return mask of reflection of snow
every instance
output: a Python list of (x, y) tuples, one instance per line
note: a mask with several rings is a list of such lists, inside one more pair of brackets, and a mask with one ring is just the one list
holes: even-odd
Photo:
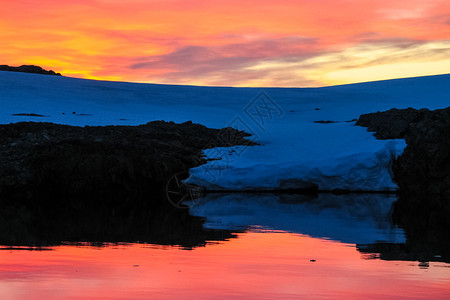
[[(30, 116), (12, 116), (18, 113), (40, 114), (47, 116), (44, 121), (74, 125), (104, 125), (119, 124), (136, 125), (155, 120), (182, 122), (190, 120), (215, 128), (231, 126), (254, 134), (253, 139), (262, 145), (250, 147), (240, 146), (233, 149), (211, 149), (205, 152), (211, 158), (221, 158), (191, 171), (191, 183), (196, 183), (212, 188), (243, 189), (271, 189), (279, 187), (279, 180), (301, 179), (316, 184), (323, 190), (339, 189), (376, 191), (396, 189), (389, 172), (391, 158), (403, 151), (405, 144), (404, 140), (386, 141), (376, 140), (372, 134), (348, 121), (358, 118), (361, 114), (396, 108), (416, 107), (441, 108), (448, 106), (449, 85), (450, 75), (435, 76), (339, 86), (334, 87), (294, 89), (290, 88), (225, 88), (140, 84), (86, 80), (61, 77), (0, 71), (0, 123), (37, 120)], [(338, 123), (317, 123), (313, 121), (338, 121)], [(91, 114), (89, 118), (79, 116), (84, 114)]]
[(307, 195), (263, 194), (208, 194), (205, 198), (199, 199), (191, 208), (191, 214), (198, 216), (206, 217), (206, 226), (211, 228), (226, 229), (240, 229), (255, 226), (275, 230), (280, 230), (323, 238), (327, 238), (353, 244), (367, 244), (379, 241), (394, 243), (401, 243), (405, 241), (402, 231), (393, 227), (390, 221), (390, 209), (397, 196), (374, 194), (352, 194), (344, 195), (320, 194), (316, 197)]

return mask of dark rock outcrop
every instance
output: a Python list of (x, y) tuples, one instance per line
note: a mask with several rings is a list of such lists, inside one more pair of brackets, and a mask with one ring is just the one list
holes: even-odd
[(30, 73), (46, 75), (50, 75), (63, 76), (59, 73), (57, 73), (52, 70), (48, 71), (39, 66), (31, 65), (23, 65), (18, 67), (14, 67), (6, 65), (0, 65), (0, 71), (6, 71), (19, 72)]
[[(24, 239), (13, 240), (20, 235), (36, 241), (47, 240), (45, 232), (57, 232), (49, 237), (51, 243), (52, 237), (78, 241), (107, 240), (122, 236), (121, 232), (143, 232), (132, 229), (137, 227), (158, 229), (155, 231), (147, 231), (147, 236), (138, 239), (174, 242), (187, 246), (191, 244), (186, 232), (195, 232), (201, 235), (200, 241), (208, 237), (217, 238), (217, 233), (206, 232), (201, 228), (202, 221), (193, 219), (186, 210), (176, 209), (166, 198), (166, 183), (174, 175), (206, 162), (202, 154), (202, 149), (221, 146), (240, 145), (255, 145), (245, 138), (248, 134), (231, 128), (221, 129), (212, 129), (190, 122), (178, 124), (172, 122), (156, 121), (139, 126), (78, 127), (48, 123), (24, 122), (0, 126), (0, 224), (3, 228), (0, 234), (0, 242), (18, 244)], [(24, 234), (18, 235), (16, 229), (22, 230)], [(107, 236), (108, 228), (112, 231)]]
[[(399, 200), (394, 204), (393, 215), (394, 222), (403, 228), (407, 237), (406, 250), (406, 256), (425, 261), (432, 260), (435, 254), (439, 254), (439, 260), (449, 261), (450, 256), (450, 116), (450, 107), (433, 111), (426, 109), (416, 110), (411, 108), (402, 110), (394, 109), (388, 111), (362, 115), (356, 124), (368, 127), (369, 131), (374, 131), (377, 138), (384, 139), (405, 139), (407, 143), (404, 153), (393, 162), (394, 181), (399, 185)], [(388, 248), (384, 248), (379, 252), (393, 252)]]
[(368, 131), (374, 131), (376, 137), (382, 139), (405, 139), (407, 143), (406, 151), (393, 163), (394, 180), (399, 186), (400, 192), (405, 195), (417, 197), (419, 195), (426, 196), (430, 205), (443, 208), (450, 211), (450, 106), (449, 108), (432, 111), (426, 109), (416, 110), (411, 108), (402, 110), (394, 109), (384, 112), (362, 115), (356, 124), (368, 127)]
[(422, 115), (430, 111), (426, 109), (418, 110), (409, 108), (407, 109), (393, 109), (383, 112), (372, 113), (361, 115), (357, 121), (356, 125), (367, 127), (369, 132), (374, 132), (375, 137), (379, 139), (404, 139), (409, 129), (410, 124), (419, 120)]
[(133, 199), (152, 194), (174, 174), (188, 170), (205, 162), (201, 153), (202, 149), (240, 144), (253, 145), (251, 141), (244, 139), (249, 134), (229, 128), (220, 130), (207, 128), (201, 125), (190, 122), (178, 124), (172, 122), (157, 121), (139, 126), (78, 127), (45, 123), (24, 122), (0, 126), (0, 199), (30, 199), (38, 195), (79, 196), (87, 196), (108, 199)]

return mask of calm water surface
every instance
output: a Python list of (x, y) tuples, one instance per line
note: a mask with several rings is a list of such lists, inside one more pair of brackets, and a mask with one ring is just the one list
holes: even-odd
[[(0, 299), (227, 299), (231, 298), (254, 299), (450, 299), (450, 264), (438, 260), (440, 255), (436, 252), (436, 260), (427, 262), (403, 259), (407, 256), (398, 253), (406, 241), (404, 232), (391, 224), (389, 217), (390, 207), (395, 198), (384, 196), (345, 196), (323, 195), (312, 199), (298, 196), (251, 195), (217, 195), (198, 200), (191, 208), (191, 214), (207, 217), (205, 227), (235, 231), (235, 237), (222, 241), (211, 242), (188, 250), (178, 246), (167, 246), (139, 243), (91, 245), (86, 244), (53, 246), (36, 251), (23, 250), (29, 248), (4, 246), (0, 252)], [(379, 244), (391, 245), (380, 252), (374, 251)], [(388, 254), (389, 260), (381, 259)]]

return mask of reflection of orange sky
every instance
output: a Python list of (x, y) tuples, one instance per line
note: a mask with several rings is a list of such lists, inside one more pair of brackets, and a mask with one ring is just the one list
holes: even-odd
[(262, 0), (256, 1), (182, 0), (26, 0), (2, 0), (0, 12), (1, 63), (13, 65), (35, 64), (61, 72), (68, 76), (144, 82), (246, 86), (253, 85), (292, 86), (319, 85), (450, 72), (450, 2), (446, 0), (317, 0)]
[[(246, 299), (304, 298), (309, 299), (326, 296), (332, 299), (384, 299), (388, 297), (398, 299), (407, 298), (412, 295), (430, 299), (445, 299), (450, 292), (449, 269), (437, 267), (444, 263), (432, 263), (428, 270), (418, 268), (417, 262), (362, 260), (354, 246), (302, 236), (283, 233), (246, 233), (238, 239), (189, 251), (167, 248), (153, 248), (140, 245), (119, 246), (100, 249), (85, 247), (78, 248), (69, 246), (57, 247), (55, 251), (34, 252), (24, 251), (1, 251), (0, 256), (0, 294), (7, 299), (29, 299), (32, 294), (34, 299), (225, 299), (241, 296)], [(316, 258), (316, 262), (309, 261)]]

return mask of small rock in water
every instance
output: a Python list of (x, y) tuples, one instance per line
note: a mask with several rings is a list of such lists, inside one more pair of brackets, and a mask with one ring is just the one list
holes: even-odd
[(315, 259), (311, 259), (310, 262), (316, 262), (316, 260)]
[(339, 121), (325, 120), (317, 120), (319, 121), (314, 121), (314, 123), (325, 124), (339, 123), (337, 122)]

